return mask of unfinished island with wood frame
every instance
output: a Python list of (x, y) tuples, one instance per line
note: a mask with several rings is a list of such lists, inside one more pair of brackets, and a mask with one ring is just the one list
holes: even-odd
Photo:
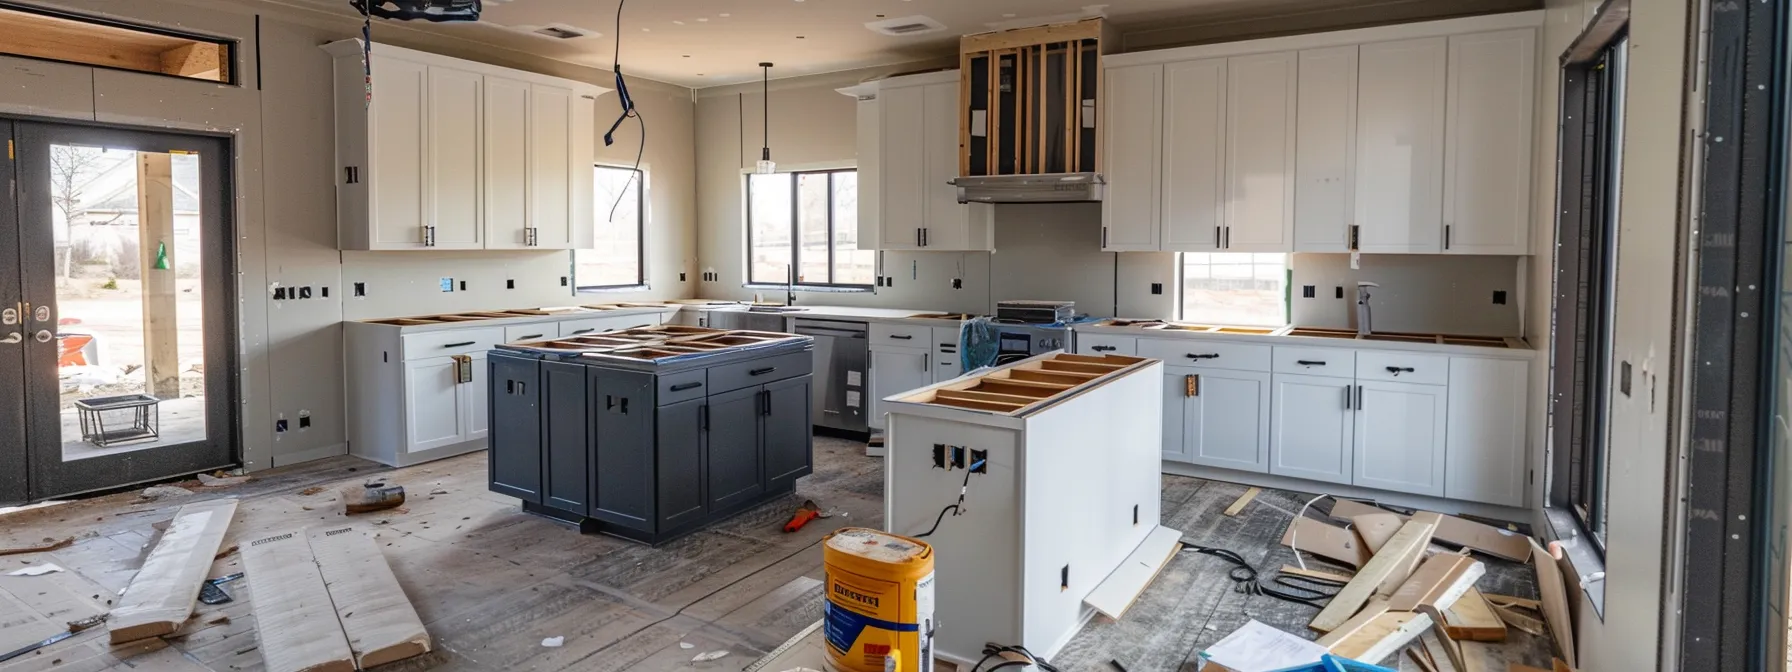
[(489, 490), (521, 499), (525, 511), (576, 524), (585, 532), (599, 532), (651, 544), (663, 543), (795, 490), (796, 480), (813, 472), (811, 401), (813, 338), (794, 334), (679, 326), (658, 326), (498, 346), (488, 353), (490, 414)]
[[(892, 533), (921, 536), (937, 549), (937, 612), (952, 616), (936, 634), (937, 656), (961, 664), (976, 663), (986, 642), (1021, 645), (1044, 657), (1054, 656), (1095, 612), (1100, 596), (1116, 592), (1103, 582), (1126, 584), (1118, 603), (1121, 611), (1169, 557), (1179, 533), (1160, 527), (1161, 384), (1163, 364), (1157, 360), (1116, 355), (1083, 357), (1058, 351), (884, 399), (887, 427), (885, 521)], [(1127, 570), (1140, 555), (1149, 556), (1136, 576)]]

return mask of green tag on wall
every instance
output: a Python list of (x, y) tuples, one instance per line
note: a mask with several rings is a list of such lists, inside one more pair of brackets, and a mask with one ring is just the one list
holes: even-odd
[(166, 242), (158, 243), (158, 249), (156, 259), (153, 268), (157, 270), (169, 270)]

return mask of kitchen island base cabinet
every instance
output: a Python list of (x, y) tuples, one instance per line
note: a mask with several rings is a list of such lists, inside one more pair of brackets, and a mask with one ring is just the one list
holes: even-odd
[(747, 373), (774, 369), (791, 377), (709, 395), (703, 391), (710, 385), (730, 386), (725, 366), (659, 375), (497, 353), (491, 356), (492, 412), (498, 419), (491, 438), (490, 490), (523, 499), (524, 510), (574, 524), (583, 532), (597, 532), (658, 545), (794, 490), (797, 479), (812, 473), (811, 376), (801, 360), (810, 354), (806, 351), (752, 361)]

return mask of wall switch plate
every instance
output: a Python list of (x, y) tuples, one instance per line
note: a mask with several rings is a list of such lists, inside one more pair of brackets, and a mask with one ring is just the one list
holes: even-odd
[(1504, 290), (1497, 290), (1493, 292), (1492, 301), (1494, 305), (1505, 305), (1507, 302), (1507, 292)]
[(454, 280), (450, 277), (445, 277), (439, 279), (439, 287), (441, 292), (454, 292)]
[(1163, 283), (1151, 283), (1150, 288), (1150, 293), (1153, 295), (1162, 295), (1164, 290)]

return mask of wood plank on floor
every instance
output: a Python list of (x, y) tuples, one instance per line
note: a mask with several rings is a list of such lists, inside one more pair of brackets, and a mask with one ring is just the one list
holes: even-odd
[(122, 643), (169, 634), (175, 631), (191, 614), (206, 573), (232, 521), (237, 505), (236, 499), (221, 499), (189, 504), (182, 507), (110, 614), (107, 627), (112, 643)]

